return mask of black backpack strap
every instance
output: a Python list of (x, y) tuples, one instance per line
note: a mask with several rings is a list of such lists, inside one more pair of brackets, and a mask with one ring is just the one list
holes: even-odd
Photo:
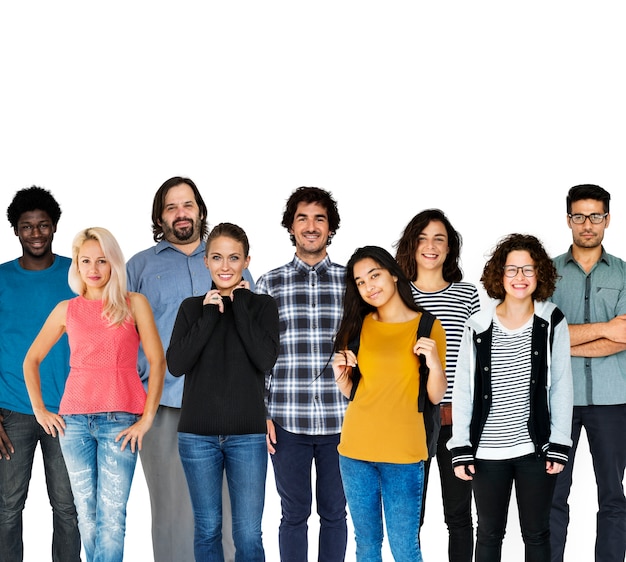
[[(424, 355), (420, 353), (419, 357), (420, 367), (419, 365), (420, 380), (420, 385), (418, 397), (418, 412), (424, 412), (426, 398), (427, 394), (426, 385), (429, 373), (429, 369)], [(431, 331), (436, 317), (432, 314), (425, 310), (423, 310), (418, 327), (416, 340), (422, 337), (430, 337)]]

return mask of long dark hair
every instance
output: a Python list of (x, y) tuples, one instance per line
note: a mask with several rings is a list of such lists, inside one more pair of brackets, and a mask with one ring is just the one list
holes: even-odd
[(155, 194), (153, 201), (152, 216), (152, 229), (154, 242), (158, 242), (163, 239), (164, 233), (160, 223), (161, 221), (165, 206), (165, 199), (167, 194), (170, 189), (179, 185), (184, 184), (190, 187), (194, 194), (195, 200), (199, 208), (200, 218), (200, 235), (202, 239), (205, 239), (208, 233), (207, 214), (207, 207), (196, 185), (191, 179), (179, 176), (175, 176), (165, 181), (159, 188)]
[(424, 309), (414, 301), (409, 280), (403, 272), (398, 263), (388, 251), (378, 246), (365, 246), (356, 249), (350, 258), (346, 267), (346, 286), (344, 296), (344, 306), (342, 319), (335, 338), (334, 347), (335, 352), (346, 349), (348, 345), (360, 332), (363, 320), (366, 315), (376, 310), (374, 306), (367, 304), (360, 295), (354, 279), (354, 266), (359, 262), (370, 257), (381, 268), (386, 270), (398, 279), (397, 284), (398, 292), (403, 302), (408, 308), (421, 313)]
[(441, 222), (447, 231), (449, 251), (444, 262), (442, 272), (443, 279), (448, 282), (460, 282), (464, 276), (459, 264), (462, 241), (460, 233), (456, 231), (443, 211), (436, 209), (426, 209), (414, 216), (404, 229), (400, 239), (393, 245), (396, 249), (396, 259), (408, 278), (412, 281), (418, 279), (416, 255), (420, 235), (430, 222), (435, 221)]

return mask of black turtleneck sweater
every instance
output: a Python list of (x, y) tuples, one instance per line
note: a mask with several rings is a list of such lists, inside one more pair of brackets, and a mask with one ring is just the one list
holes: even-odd
[(279, 324), (277, 304), (271, 296), (254, 293), (246, 289), (236, 289), (233, 294), (234, 298), (223, 298), (224, 312), (220, 313), (217, 305), (203, 305), (204, 296), (187, 298), (181, 303), (175, 323), (166, 356), (169, 370), (175, 376), (185, 375), (184, 390), (178, 431), (202, 435), (234, 435), (266, 433), (266, 420), (264, 400), (264, 375), (275, 364), (279, 350)]

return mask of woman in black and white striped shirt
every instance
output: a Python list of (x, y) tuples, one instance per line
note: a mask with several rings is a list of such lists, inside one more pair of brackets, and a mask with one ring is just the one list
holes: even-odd
[[(471, 483), (458, 479), (453, 472), (450, 453), (445, 445), (452, 435), (452, 392), (455, 369), (465, 323), (471, 315), (481, 310), (478, 290), (474, 284), (463, 281), (463, 273), (459, 264), (463, 237), (454, 228), (445, 214), (440, 209), (427, 209), (420, 212), (409, 221), (396, 245), (396, 260), (411, 282), (411, 288), (414, 301), (436, 316), (446, 332), (446, 364), (447, 390), (440, 405), (441, 427), (437, 443), (436, 457), (440, 478), (444, 517), (448, 530), (448, 562), (471, 562), (473, 557), (473, 535)], [(422, 503), (422, 524), (424, 511), (431, 458), (425, 462), (424, 495)]]

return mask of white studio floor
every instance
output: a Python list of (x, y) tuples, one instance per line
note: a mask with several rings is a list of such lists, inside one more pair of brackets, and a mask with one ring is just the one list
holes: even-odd
[[(596, 511), (597, 507), (594, 478), (587, 443), (582, 437), (574, 472), (574, 484), (570, 501), (572, 520), (566, 552), (566, 560), (593, 560)], [(51, 523), (51, 513), (46, 493), (41, 457), (38, 451), (34, 468), (29, 495), (24, 515), (25, 562), (42, 562), (50, 559)], [(128, 506), (125, 559), (130, 562), (150, 562), (152, 558), (152, 549), (150, 537), (150, 511), (148, 494), (141, 466), (138, 464)], [(440, 496), (440, 488), (436, 465), (432, 464), (426, 510), (426, 518), (422, 532), (422, 551), (425, 562), (445, 562), (447, 558), (447, 533), (443, 520)], [(263, 527), (265, 551), (268, 562), (279, 561), (277, 533), (280, 516), (280, 505), (273, 478), (273, 472), (270, 462), (268, 469), (266, 503)], [(524, 552), (513, 496), (506, 536), (503, 549), (503, 559), (507, 562), (524, 562)], [(310, 546), (309, 553), (311, 562), (317, 559), (316, 547), (318, 524), (315, 514), (310, 519)], [(355, 546), (351, 523), (348, 519), (349, 535), (346, 562), (353, 562), (355, 558)], [(393, 559), (385, 541), (382, 559), (391, 562)]]

